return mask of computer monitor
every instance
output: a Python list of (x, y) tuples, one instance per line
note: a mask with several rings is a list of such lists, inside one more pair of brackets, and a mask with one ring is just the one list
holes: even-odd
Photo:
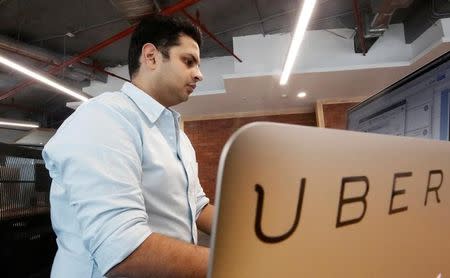
[(450, 82), (450, 52), (449, 52), (404, 78), (363, 102), (349, 110), (347, 117), (348, 118), (347, 127), (350, 130), (404, 136), (417, 137), (442, 140), (449, 140), (449, 104)]
[(393, 277), (397, 278), (426, 277), (450, 277), (450, 181), (450, 142), (430, 140), (271, 123), (254, 123), (241, 128), (229, 140), (223, 150), (219, 166), (216, 194), (216, 210), (211, 241), (211, 253), (208, 278), (273, 277), (345, 277), (350, 278), (373, 277)]

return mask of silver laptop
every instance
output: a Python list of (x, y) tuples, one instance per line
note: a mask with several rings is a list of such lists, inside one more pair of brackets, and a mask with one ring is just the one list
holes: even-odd
[(208, 278), (232, 277), (345, 277), (350, 278), (373, 277), (420, 277), (441, 278), (450, 277), (450, 142), (428, 140), (269, 123), (257, 123), (245, 126), (235, 133), (227, 143), (222, 153), (218, 174), (216, 202), (217, 207), (211, 240), (211, 253)]

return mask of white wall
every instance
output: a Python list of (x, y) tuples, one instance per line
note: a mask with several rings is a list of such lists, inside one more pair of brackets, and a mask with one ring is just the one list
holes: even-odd
[(223, 93), (225, 92), (224, 80), (223, 75), (230, 74), (234, 72), (234, 57), (230, 56), (207, 58), (201, 60), (201, 66), (200, 68), (204, 78), (202, 82), (199, 83), (193, 95), (203, 94), (202, 95), (210, 94)]

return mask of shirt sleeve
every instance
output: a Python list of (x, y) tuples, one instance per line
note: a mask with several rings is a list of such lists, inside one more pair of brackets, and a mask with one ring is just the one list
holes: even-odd
[(201, 212), (206, 205), (208, 205), (210, 200), (209, 199), (204, 192), (202, 187), (201, 187), (200, 183), (198, 183), (197, 192), (197, 196), (196, 215), (196, 221), (200, 215)]
[(113, 267), (122, 261), (134, 251), (152, 232), (148, 224), (148, 218), (140, 185), (142, 170), (141, 164), (142, 144), (138, 131), (124, 115), (115, 108), (94, 100), (82, 106), (61, 128), (46, 146), (43, 152), (43, 156), (51, 176), (64, 186), (69, 195), (70, 205), (75, 213), (84, 245), (95, 261), (103, 276)]

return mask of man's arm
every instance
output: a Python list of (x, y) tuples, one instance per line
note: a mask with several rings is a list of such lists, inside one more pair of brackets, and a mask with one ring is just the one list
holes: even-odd
[(214, 214), (215, 206), (210, 204), (207, 204), (202, 210), (196, 222), (198, 228), (203, 232), (209, 235), (211, 234), (212, 221)]
[[(209, 253), (209, 249), (204, 247), (192, 245), (157, 233), (152, 233), (134, 252), (123, 261), (111, 269), (106, 276), (110, 278), (117, 277), (128, 277), (132, 278), (145, 277), (206, 277)], [(215, 206), (208, 204), (202, 210), (196, 222), (199, 229), (210, 235)]]
[(117, 277), (127, 277), (131, 278), (148, 277), (206, 277), (209, 252), (208, 248), (198, 246), (190, 244), (156, 233), (152, 233), (140, 246), (123, 261), (107, 272), (106, 276), (110, 278)]

